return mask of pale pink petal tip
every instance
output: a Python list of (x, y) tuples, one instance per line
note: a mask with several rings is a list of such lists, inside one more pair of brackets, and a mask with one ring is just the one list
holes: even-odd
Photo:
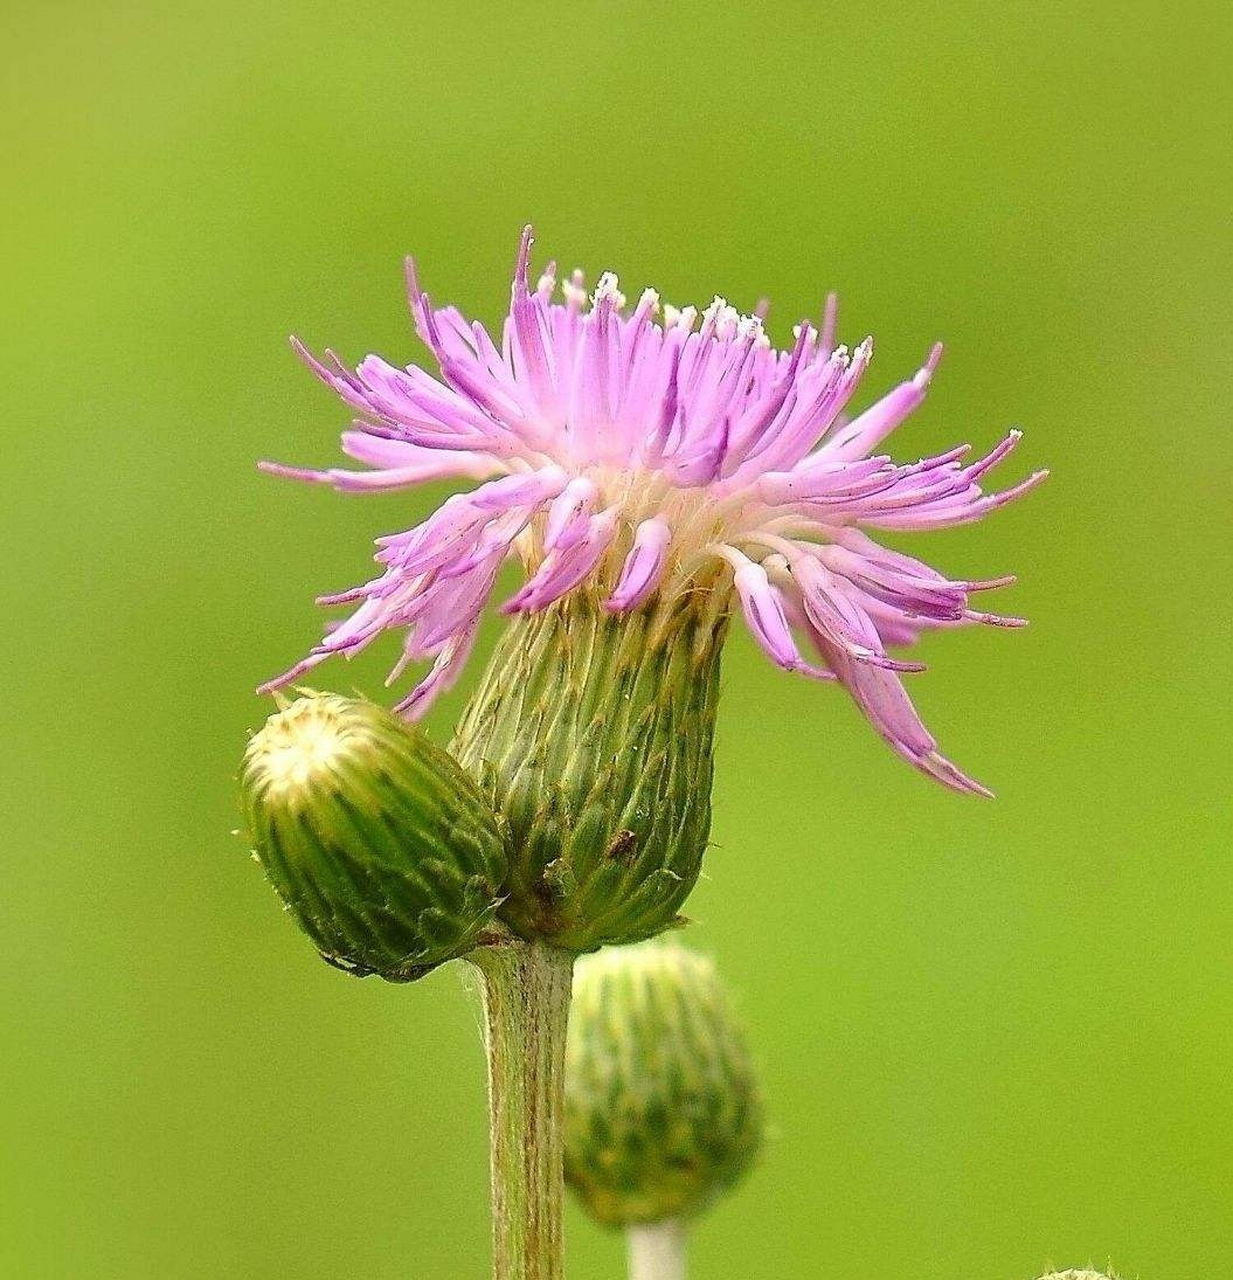
[(404, 272), (408, 298), (414, 307), (422, 295), (422, 291), (419, 282), (416, 259), (411, 255), (407, 255), (404, 259)]
[(268, 460), (258, 460), (257, 469), (263, 473), (280, 477), (316, 483), (329, 483), (329, 477), (326, 472), (305, 468), (296, 467)]
[(828, 357), (834, 349), (838, 316), (838, 294), (832, 290), (827, 295), (824, 307), (821, 331), (819, 337), (819, 350)]

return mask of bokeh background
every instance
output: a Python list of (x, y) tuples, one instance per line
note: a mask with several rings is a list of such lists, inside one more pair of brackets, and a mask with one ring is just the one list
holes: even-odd
[[(771, 298), (777, 338), (839, 288), (845, 339), (878, 336), (870, 396), (912, 370), (936, 337), (949, 349), (929, 403), (897, 439), (902, 456), (1027, 430), (1008, 477), (1050, 464), (1050, 484), (978, 528), (914, 539), (912, 547), (959, 575), (1021, 574), (1004, 605), (1033, 619), (1028, 632), (946, 634), (925, 645), (932, 671), (911, 686), (944, 748), (1000, 793), (992, 804), (946, 794), (895, 761), (840, 693), (782, 676), (737, 638), (727, 660), (713, 853), (692, 905), (694, 942), (716, 953), (740, 997), (764, 1076), (775, 1134), (759, 1171), (696, 1235), (697, 1275), (1026, 1280), (1050, 1264), (1111, 1263), (1142, 1280), (1210, 1280), (1230, 1258), (1233, 875), (1228, 854), (1230, 504), (1229, 24), (1223, 5), (925, 3), (836, 9), (807, 5), (143, 3), (8, 3), (0, 16), (3, 288), (4, 808), (0, 902), (0, 1275), (18, 1280), (482, 1278), (487, 1266), (483, 1081), (476, 1010), (454, 965), (412, 989), (352, 981), (314, 960), (235, 839), (234, 771), (247, 733), (270, 709), (250, 691), (316, 638), (312, 595), (365, 575), (371, 537), (418, 520), (445, 491), (351, 500), (256, 475), (256, 456), (325, 464), (347, 416), (286, 350), (289, 331), (348, 353), (422, 358), (403, 309), (400, 256), (414, 249), (432, 291), (491, 321), (502, 311), (518, 228), (533, 219), (541, 252), (683, 300)], [(579, 1280), (620, 1275), (621, 1245), (570, 1210), (570, 1276)], [(375, 691), (387, 650), (371, 663), (322, 669), (320, 684)], [(428, 722), (443, 739), (480, 667)]]

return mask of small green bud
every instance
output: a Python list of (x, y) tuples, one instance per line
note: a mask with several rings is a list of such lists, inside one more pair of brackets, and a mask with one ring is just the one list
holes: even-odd
[(460, 724), (452, 750), (479, 784), (506, 825), (513, 862), (502, 919), (520, 935), (579, 952), (648, 938), (673, 925), (699, 874), (710, 830), (713, 738), (725, 613), (718, 593), (699, 590), (697, 594), (614, 617), (595, 596), (577, 592), (541, 613), (528, 614), (511, 624)]
[(577, 963), (566, 1053), (565, 1177), (589, 1213), (604, 1225), (627, 1226), (695, 1215), (747, 1172), (762, 1138), (762, 1108), (745, 1042), (712, 961), (672, 941), (659, 940), (582, 957)]
[(494, 916), (507, 863), (494, 815), (451, 756), (372, 702), (307, 691), (304, 696), (272, 716), (248, 744), (241, 773), (243, 807), (255, 856), (288, 909), (328, 962), (360, 976), (375, 973), (391, 981), (409, 981), (470, 950)]

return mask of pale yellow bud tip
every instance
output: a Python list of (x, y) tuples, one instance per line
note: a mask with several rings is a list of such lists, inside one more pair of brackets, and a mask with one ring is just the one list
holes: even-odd
[(348, 703), (327, 695), (302, 698), (269, 718), (265, 726), (250, 741), (246, 755), (246, 767), (254, 778), (258, 778), (269, 793), (286, 794), (311, 790), (316, 780), (331, 771), (345, 751), (348, 734), (354, 732), (354, 717), (347, 714)]

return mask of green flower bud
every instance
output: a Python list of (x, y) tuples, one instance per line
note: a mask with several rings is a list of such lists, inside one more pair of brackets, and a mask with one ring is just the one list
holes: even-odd
[(709, 835), (713, 733), (719, 686), (720, 649), (727, 618), (718, 593), (702, 591), (665, 605), (613, 616), (592, 596), (576, 592), (545, 611), (520, 618), (509, 627), (458, 729), (453, 749), (462, 765), (476, 778), (507, 826), (513, 863), (502, 917), (517, 933), (577, 951), (650, 937), (670, 926), (696, 881)]
[(627, 1226), (695, 1215), (747, 1172), (762, 1138), (762, 1109), (746, 1046), (712, 961), (671, 941), (659, 940), (582, 957), (576, 967), (566, 1057), (565, 1179), (591, 1215), (605, 1225)]
[(307, 691), (304, 696), (271, 717), (249, 743), (241, 773), (243, 807), (254, 854), (287, 908), (327, 961), (359, 976), (375, 973), (391, 981), (413, 981), (445, 961), (468, 952), (493, 919), (507, 863), (495, 818), (475, 787), (449, 755), (374, 703)]

